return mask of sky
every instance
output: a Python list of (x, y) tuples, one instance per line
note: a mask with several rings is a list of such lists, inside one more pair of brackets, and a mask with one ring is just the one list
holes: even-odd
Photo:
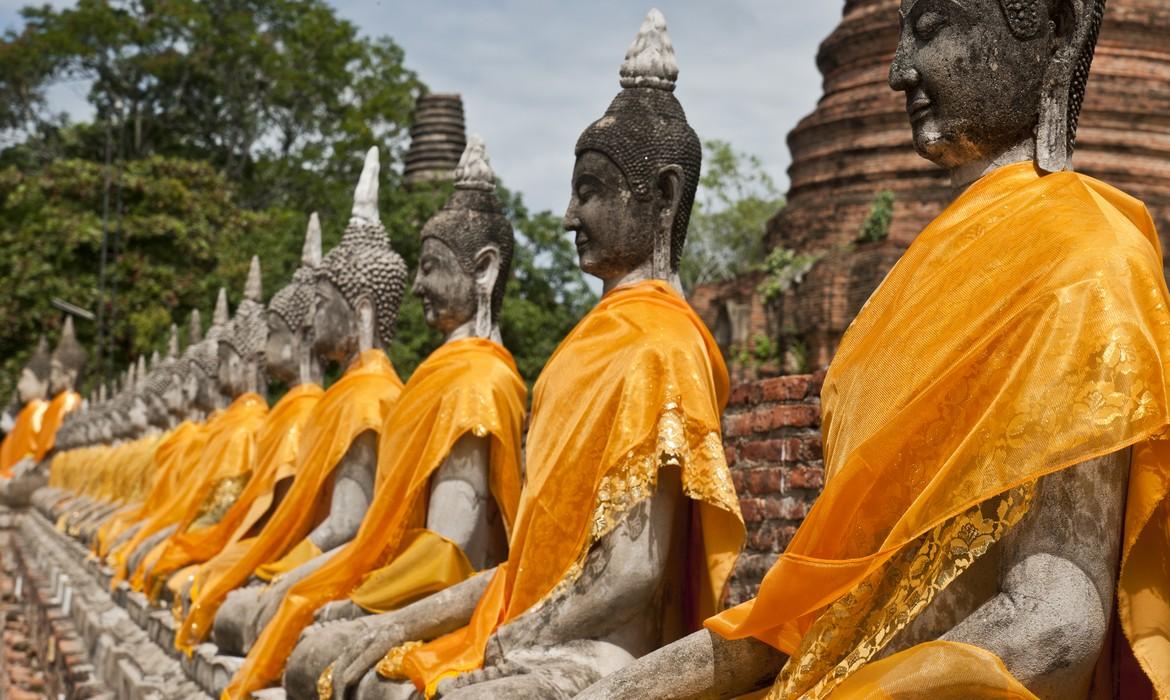
[[(530, 209), (563, 211), (568, 199), (574, 144), (582, 129), (602, 114), (618, 90), (618, 68), (648, 9), (656, 5), (665, 15), (681, 72), (676, 93), (701, 139), (723, 139), (739, 150), (758, 156), (781, 190), (787, 189), (790, 158), (784, 136), (801, 118), (812, 111), (821, 92), (821, 78), (814, 63), (817, 47), (841, 18), (841, 0), (656, 0), (655, 4), (613, 0), (332, 0), (340, 15), (354, 22), (365, 35), (393, 37), (404, 49), (406, 62), (433, 91), (462, 93), (469, 132), (484, 138), (496, 174), (510, 189), (521, 191)], [(50, 95), (53, 107), (86, 119), (85, 83), (57, 85)], [(18, 10), (28, 0), (0, 0), (0, 30), (20, 28)]]

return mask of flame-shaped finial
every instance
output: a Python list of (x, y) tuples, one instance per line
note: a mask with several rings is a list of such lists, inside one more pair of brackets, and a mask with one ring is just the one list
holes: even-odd
[(167, 359), (173, 359), (178, 356), (179, 348), (179, 343), (178, 328), (176, 324), (171, 324), (170, 333), (167, 346)]
[(212, 322), (212, 326), (222, 326), (228, 323), (230, 317), (226, 289), (222, 286), (218, 292), (216, 304), (214, 310)]
[(358, 185), (355, 190), (352, 216), (374, 222), (380, 222), (378, 207), (378, 179), (380, 170), (379, 153), (377, 146), (370, 148), (367, 152)]
[(138, 357), (135, 375), (135, 382), (134, 387), (136, 390), (144, 380), (147, 372), (147, 358), (143, 355), (139, 355)]
[(455, 186), (461, 189), (475, 189), (487, 191), (493, 190), (495, 186), (495, 177), (486, 150), (486, 146), (483, 140), (477, 135), (472, 135), (468, 140), (459, 162), (454, 172)]
[(317, 212), (313, 212), (310, 217), (308, 226), (302, 251), (302, 265), (311, 268), (315, 268), (320, 265), (322, 257), (321, 227), (319, 218)]
[(244, 297), (247, 299), (258, 302), (262, 301), (262, 283), (260, 262), (258, 256), (254, 255), (251, 260), (248, 274), (245, 286)]
[(651, 9), (644, 20), (633, 42), (627, 51), (626, 57), (619, 71), (620, 83), (624, 88), (639, 87), (655, 88), (673, 91), (677, 81), (679, 70), (672, 43), (668, 35), (665, 17), (658, 9)]

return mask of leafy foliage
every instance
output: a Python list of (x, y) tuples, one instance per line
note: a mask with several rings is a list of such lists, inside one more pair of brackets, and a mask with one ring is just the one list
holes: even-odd
[(882, 190), (875, 195), (869, 212), (859, 231), (857, 242), (877, 242), (885, 239), (888, 235), (893, 216), (893, 205), (895, 201), (895, 194), (889, 190)]
[[(238, 207), (232, 186), (208, 164), (154, 157), (127, 163), (121, 178), (123, 212), (118, 229), (109, 233), (122, 252), (108, 266), (108, 283), (115, 301), (103, 310), (110, 322), (111, 345), (119, 371), (135, 356), (163, 346), (173, 319), (182, 319), (191, 308), (209, 309), (219, 285), (227, 285), (232, 300), (240, 299), (251, 253), (261, 253), (269, 280), (289, 277), (299, 253), (273, 233), (292, 223), (283, 211), (254, 212)], [(61, 314), (49, 305), (54, 296), (98, 312), (102, 227), (101, 212), (106, 173), (101, 165), (71, 158), (53, 163), (36, 173), (26, 175), (11, 167), (0, 170), (0, 277), (7, 281), (0, 302), (0, 356), (4, 358), (0, 379), (0, 394), (5, 396), (36, 335), (55, 326)], [(77, 335), (90, 348), (95, 347), (95, 325), (79, 322)]]
[(779, 247), (772, 250), (765, 259), (762, 268), (765, 276), (756, 288), (766, 303), (771, 302), (803, 280), (804, 275), (823, 257), (824, 253), (800, 253), (784, 247)]
[(784, 199), (756, 156), (734, 150), (728, 142), (708, 139), (704, 144), (704, 169), (691, 216), (686, 249), (680, 268), (680, 276), (686, 289), (691, 290), (697, 285), (730, 279), (750, 270), (763, 255), (763, 235), (766, 222), (784, 205)]

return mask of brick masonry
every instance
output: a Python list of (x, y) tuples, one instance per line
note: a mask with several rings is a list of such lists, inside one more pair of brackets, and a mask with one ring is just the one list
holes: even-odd
[(725, 449), (747, 528), (746, 544), (729, 585), (728, 603), (736, 604), (754, 596), (761, 579), (787, 545), (820, 492), (824, 481), (820, 426), (820, 390), (824, 373), (810, 375), (789, 375), (739, 384), (733, 388), (723, 419), (723, 436)]

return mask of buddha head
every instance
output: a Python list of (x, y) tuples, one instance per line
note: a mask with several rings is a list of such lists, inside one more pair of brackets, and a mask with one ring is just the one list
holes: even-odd
[(581, 270), (603, 280), (607, 287), (636, 276), (676, 280), (700, 172), (701, 148), (698, 137), (688, 124), (682, 107), (673, 93), (678, 74), (674, 51), (666, 30), (665, 17), (657, 10), (649, 11), (620, 69), (620, 90), (603, 117), (589, 125), (577, 140), (570, 202), (565, 217), (565, 230), (575, 232)]
[(393, 338), (398, 310), (405, 287), (406, 269), (402, 258), (393, 250), (377, 209), (378, 176), (379, 172), (378, 150), (375, 146), (368, 151), (354, 198), (352, 214), (340, 243), (324, 257), (318, 269), (315, 288), (314, 348), (320, 356), (344, 364), (363, 350), (387, 347)]
[(1070, 168), (1078, 121), (1106, 0), (901, 0), (901, 36), (890, 71), (890, 87), (905, 94), (917, 153), (954, 173), (965, 166), (992, 165), (1006, 154), (1032, 155), (1041, 171), (1054, 172)]
[(422, 229), (419, 265), (412, 291), (422, 302), (425, 320), (429, 326), (447, 335), (471, 321), (475, 322), (474, 334), (478, 337), (491, 337), (495, 332), (512, 262), (515, 235), (495, 191), (495, 180), (483, 141), (477, 136), (471, 136), (455, 172), (455, 191), (440, 211), (429, 220)]
[(219, 358), (218, 351), (219, 340), (226, 330), (229, 319), (226, 289), (220, 288), (211, 326), (204, 337), (198, 342), (188, 347), (183, 356), (184, 365), (183, 380), (184, 400), (190, 408), (206, 412), (215, 410), (221, 407), (223, 396), (220, 390), (218, 367)]
[(132, 365), (130, 369), (130, 378), (125, 392), (126, 415), (128, 424), (126, 434), (122, 437), (130, 437), (140, 435), (149, 427), (149, 412), (146, 394), (146, 364), (145, 357), (140, 355), (136, 365)]
[(155, 358), (145, 380), (143, 391), (147, 407), (147, 418), (150, 425), (161, 428), (169, 426), (172, 413), (167, 397), (175, 378), (175, 366), (178, 354), (178, 327), (172, 323), (165, 357)]
[[(186, 378), (188, 370), (188, 357), (185, 352), (180, 358), (177, 352), (177, 337), (175, 343), (176, 358), (169, 368), (169, 376), (160, 382), (162, 398), (168, 412), (172, 418), (179, 420), (186, 418), (190, 409), (186, 394)], [(198, 309), (193, 309), (189, 315), (187, 336), (188, 348), (198, 344), (202, 339), (202, 330), (201, 317)]]
[(316, 269), (321, 265), (321, 230), (317, 214), (313, 213), (310, 218), (302, 253), (302, 264), (295, 272), (290, 283), (276, 293), (268, 305), (267, 318), (267, 339), (265, 359), (268, 376), (290, 385), (319, 380), (319, 368), (313, 349), (313, 324), (316, 277)]
[(17, 385), (17, 391), (21, 404), (27, 404), (32, 401), (46, 398), (49, 389), (51, 372), (51, 360), (46, 339), (41, 336), (35, 349), (21, 370)]
[(72, 316), (66, 316), (63, 327), (61, 336), (51, 357), (50, 382), (49, 393), (54, 396), (65, 391), (72, 391), (79, 385), (87, 360), (87, 354), (76, 338), (73, 320)]
[(244, 298), (237, 308), (235, 315), (219, 337), (217, 349), (218, 356), (217, 371), (220, 391), (226, 396), (235, 397), (247, 392), (263, 391), (261, 371), (267, 334), (267, 326), (265, 308), (262, 302), (261, 272), (258, 258), (253, 255), (245, 288)]

